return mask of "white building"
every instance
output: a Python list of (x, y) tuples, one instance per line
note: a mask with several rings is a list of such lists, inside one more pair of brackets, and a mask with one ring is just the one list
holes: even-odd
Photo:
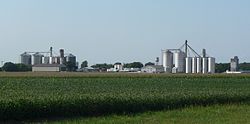
[(115, 63), (113, 68), (107, 69), (107, 72), (119, 72), (124, 70), (122, 63), (116, 62), (118, 63)]
[(164, 71), (164, 67), (159, 65), (148, 65), (150, 66), (146, 66), (141, 69), (141, 72), (148, 73), (163, 73)]
[(122, 63), (118, 63), (120, 62), (114, 64), (114, 70), (119, 71), (123, 70), (123, 66)]
[(62, 64), (36, 64), (38, 65), (34, 65), (32, 68), (32, 71), (35, 72), (56, 72), (65, 71), (66, 70), (66, 66)]

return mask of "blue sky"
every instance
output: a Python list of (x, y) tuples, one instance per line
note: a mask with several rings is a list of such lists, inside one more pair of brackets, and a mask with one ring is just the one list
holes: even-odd
[(245, 61), (250, 62), (250, 13), (250, 0), (167, 0), (0, 0), (0, 61), (8, 61), (19, 62), (19, 55), (25, 51), (48, 51), (49, 47), (53, 46), (56, 52), (60, 48), (64, 48), (67, 53), (72, 53), (77, 56), (78, 61), (88, 60), (90, 64), (101, 63), (129, 62), (138, 61), (144, 62), (154, 61), (155, 57), (161, 57), (161, 49), (174, 48), (178, 48), (183, 44), (185, 40), (189, 40), (190, 45), (200, 54), (202, 48), (206, 48), (209, 55), (216, 57), (217, 62), (228, 62), (231, 57), (238, 55), (241, 61)]

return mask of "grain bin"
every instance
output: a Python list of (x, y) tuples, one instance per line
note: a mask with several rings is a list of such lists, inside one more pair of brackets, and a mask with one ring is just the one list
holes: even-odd
[(208, 73), (212, 73), (211, 74), (215, 73), (215, 58), (211, 57), (210, 57), (208, 59)]
[(192, 73), (192, 57), (186, 57), (185, 61), (186, 59), (185, 64), (186, 62), (186, 71), (185, 69), (186, 73)]
[(163, 60), (162, 58), (163, 62), (163, 65), (165, 73), (166, 72), (170, 73), (173, 71), (171, 71), (173, 67), (173, 53), (170, 51), (169, 50), (165, 50), (164, 52), (163, 50)]
[(32, 63), (31, 59), (32, 61), (32, 56), (26, 52), (22, 54), (21, 55), (21, 63), (27, 65), (31, 65)]

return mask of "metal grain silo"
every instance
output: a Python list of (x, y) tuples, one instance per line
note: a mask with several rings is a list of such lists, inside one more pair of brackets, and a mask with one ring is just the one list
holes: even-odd
[(42, 63), (45, 64), (49, 64), (49, 58), (50, 57), (47, 56), (43, 57), (43, 59)]
[(175, 66), (177, 69), (178, 67), (178, 72), (183, 73), (185, 69), (185, 62), (186, 54), (182, 51), (178, 50), (180, 51), (176, 51), (174, 54), (174, 56), (175, 62), (174, 60)]
[(60, 56), (58, 57), (54, 57), (55, 59), (55, 64), (62, 64), (60, 63), (61, 57)]
[(192, 59), (192, 73), (197, 73), (197, 59), (198, 58), (194, 57)]
[(43, 55), (39, 53), (34, 53), (36, 54), (33, 54), (32, 64), (34, 65), (41, 64), (42, 64), (42, 61)]
[(60, 49), (60, 64), (64, 64), (65, 63), (64, 59), (65, 61), (64, 56), (64, 49)]
[(172, 72), (173, 64), (173, 53), (171, 51), (167, 50), (165, 51), (163, 51), (163, 63), (164, 71), (170, 73)]
[(199, 57), (197, 59), (197, 73), (202, 73), (202, 59), (203, 58)]
[(60, 57), (49, 57), (49, 64), (60, 64)]
[(208, 60), (208, 73), (213, 73), (211, 74), (215, 73), (215, 58), (211, 57), (209, 57)]
[(31, 55), (25, 52), (26, 53), (21, 54), (21, 63), (27, 65), (31, 65), (32, 63), (31, 64), (32, 56)]
[(49, 64), (54, 64), (54, 57), (50, 56), (49, 59)]
[(186, 60), (185, 64), (186, 62), (186, 73), (191, 73), (192, 71), (192, 57), (186, 57), (185, 61)]
[(204, 58), (202, 58), (202, 72), (203, 74), (208, 73), (208, 58), (206, 57)]
[(76, 56), (72, 55), (74, 54), (68, 54), (70, 55), (66, 56), (66, 62), (70, 62), (75, 64), (76, 66)]

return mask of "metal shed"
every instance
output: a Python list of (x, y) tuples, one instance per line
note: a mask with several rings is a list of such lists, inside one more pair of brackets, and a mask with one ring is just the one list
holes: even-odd
[(62, 64), (36, 64), (38, 65), (34, 65), (32, 68), (32, 71), (35, 72), (56, 72), (65, 71), (66, 70), (66, 66)]

